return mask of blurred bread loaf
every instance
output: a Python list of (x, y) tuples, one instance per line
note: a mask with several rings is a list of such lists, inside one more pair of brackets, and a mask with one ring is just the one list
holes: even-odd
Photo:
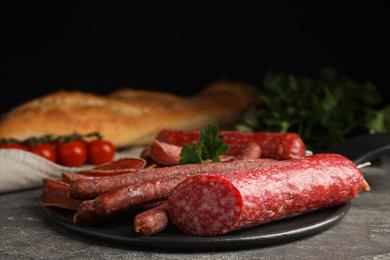
[(105, 96), (77, 91), (60, 91), (40, 97), (16, 107), (1, 117), (0, 122), (0, 138), (15, 138), (21, 140), (34, 136), (38, 137), (46, 134), (50, 134), (55, 136), (76, 133), (83, 134), (98, 132), (106, 139), (111, 141), (117, 148), (121, 148), (138, 145), (147, 145), (151, 143), (158, 132), (164, 129), (201, 129), (209, 123), (217, 124), (222, 128), (233, 125), (239, 121), (241, 110), (251, 103), (259, 103), (259, 91), (256, 87), (240, 83), (221, 80), (209, 85), (195, 96), (186, 98), (163, 92), (136, 90), (128, 88), (123, 88)]

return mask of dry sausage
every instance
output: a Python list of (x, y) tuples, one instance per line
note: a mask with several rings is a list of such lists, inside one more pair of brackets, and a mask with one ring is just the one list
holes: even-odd
[(240, 154), (237, 155), (234, 160), (241, 160), (256, 159), (261, 157), (261, 148), (259, 144), (255, 142), (250, 142), (244, 147)]
[(131, 210), (123, 213), (124, 214), (112, 214), (108, 216), (100, 216), (93, 211), (93, 207), (94, 200), (84, 200), (80, 205), (73, 217), (73, 222), (81, 225), (90, 226), (94, 226), (99, 225), (104, 223), (118, 218), (119, 217), (126, 217), (132, 215), (137, 214), (146, 210), (159, 206), (162, 202), (157, 202), (143, 205), (139, 205), (139, 207), (135, 207)]
[(214, 236), (240, 229), (246, 228), (273, 221), (344, 203), (353, 199), (364, 186), (364, 180), (362, 175), (354, 164), (348, 159), (341, 155), (328, 153), (310, 156), (303, 158), (280, 161), (259, 167), (248, 169), (241, 169), (204, 175), (193, 176), (188, 178), (177, 186), (168, 198), (171, 221), (186, 233), (199, 236)]
[(152, 161), (158, 165), (164, 166), (173, 165), (178, 165), (180, 161), (180, 155), (182, 148), (181, 146), (177, 146), (172, 144), (161, 142), (160, 142), (156, 140), (152, 143), (150, 150), (150, 154)]
[[(303, 142), (299, 135), (295, 133), (282, 133), (260, 132), (229, 131), (228, 131), (220, 131), (219, 134), (224, 136), (224, 143), (229, 144), (229, 149), (226, 153), (226, 155), (238, 155), (247, 143), (253, 142), (257, 142), (260, 146), (262, 150), (262, 158), (270, 158), (278, 160), (283, 160), (287, 159), (300, 158), (305, 155), (305, 147)], [(157, 135), (156, 140), (180, 146), (184, 146), (185, 144), (193, 142), (197, 143), (200, 132), (199, 130), (163, 130)]]
[(140, 213), (135, 217), (133, 222), (134, 230), (141, 235), (148, 236), (156, 234), (160, 232), (166, 228), (169, 222), (168, 202), (167, 201), (156, 207)]
[(177, 177), (166, 179), (152, 181), (110, 192), (104, 193), (95, 199), (92, 205), (92, 209), (95, 214), (103, 218), (110, 218), (114, 216), (121, 215), (143, 205), (159, 201), (166, 200), (171, 191), (181, 182), (187, 178), (187, 176), (183, 176), (181, 177)]
[(133, 173), (107, 177), (88, 179), (78, 179), (71, 182), (69, 190), (69, 196), (76, 199), (92, 199), (104, 193), (153, 180), (181, 176), (187, 176), (210, 172), (226, 170), (264, 164), (274, 161), (270, 159), (259, 159), (255, 160), (247, 160), (219, 163), (209, 163), (195, 164), (172, 166), (168, 167), (144, 169)]
[(125, 158), (120, 158), (116, 160), (103, 164), (99, 165), (94, 168), (94, 170), (108, 170), (127, 169), (141, 169), (145, 167), (146, 166), (146, 162), (147, 161), (142, 158), (138, 157), (123, 157)]
[(52, 206), (70, 209), (77, 209), (83, 201), (74, 199), (67, 196), (69, 188), (69, 185), (61, 180), (55, 179), (49, 179), (43, 179), (44, 185), (40, 197), (40, 204), (44, 206)]

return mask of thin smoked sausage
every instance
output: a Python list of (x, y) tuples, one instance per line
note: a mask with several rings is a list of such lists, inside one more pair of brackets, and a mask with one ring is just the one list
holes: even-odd
[(78, 199), (92, 199), (104, 193), (139, 184), (152, 180), (176, 177), (181, 176), (189, 176), (203, 173), (233, 169), (263, 164), (275, 161), (271, 159), (258, 159), (256, 160), (247, 160), (219, 163), (221, 162), (194, 164), (182, 165), (141, 170), (132, 173), (108, 177), (88, 179), (78, 179), (71, 182), (68, 194), (71, 198)]
[(280, 161), (262, 166), (249, 169), (241, 169), (190, 177), (178, 185), (172, 192), (168, 199), (171, 221), (186, 233), (199, 236), (214, 236), (240, 229), (251, 227), (323, 208), (342, 204), (353, 199), (364, 186), (364, 178), (353, 162), (341, 155), (328, 153), (314, 155), (299, 159)]
[(187, 178), (187, 176), (183, 176), (181, 177), (176, 177), (168, 179), (156, 180), (128, 187), (114, 191), (105, 193), (99, 196), (94, 201), (93, 199), (92, 209), (95, 214), (103, 218), (110, 218), (130, 211), (143, 205), (167, 199), (172, 190), (181, 182)]
[(160, 232), (166, 228), (169, 222), (168, 202), (165, 202), (160, 205), (156, 207), (140, 213), (135, 217), (133, 222), (134, 230), (141, 235), (148, 236), (156, 234)]

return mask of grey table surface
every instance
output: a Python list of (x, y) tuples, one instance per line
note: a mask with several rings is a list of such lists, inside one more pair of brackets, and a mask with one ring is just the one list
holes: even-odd
[(42, 189), (35, 189), (3, 194), (0, 195), (0, 259), (390, 259), (390, 157), (386, 157), (384, 163), (378, 166), (372, 166), (362, 169), (365, 178), (371, 187), (371, 191), (367, 192), (363, 191), (352, 201), (349, 211), (341, 221), (324, 231), (302, 239), (280, 244), (233, 250), (198, 252), (163, 251), (152, 249), (138, 248), (107, 243), (88, 238), (61, 227), (50, 219), (38, 201)]

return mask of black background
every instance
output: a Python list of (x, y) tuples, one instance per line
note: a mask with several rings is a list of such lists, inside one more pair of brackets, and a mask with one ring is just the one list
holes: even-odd
[(182, 95), (192, 95), (208, 84), (220, 78), (243, 81), (260, 85), (266, 71), (293, 73), (299, 75), (316, 76), (320, 67), (331, 66), (359, 82), (372, 81), (383, 95), (385, 103), (390, 103), (385, 95), (389, 77), (387, 68), (389, 39), (388, 12), (384, 5), (369, 3), (338, 4), (325, 1), (273, 1), (267, 2), (225, 1), (221, 2), (119, 1), (107, 1), (102, 4), (84, 1), (36, 1), (1, 3), (2, 33), (2, 73), (1, 80), (2, 92), (1, 112), (7, 111), (16, 105), (42, 95), (61, 89), (74, 89), (101, 94), (105, 94), (125, 86), (140, 89), (167, 91)]

